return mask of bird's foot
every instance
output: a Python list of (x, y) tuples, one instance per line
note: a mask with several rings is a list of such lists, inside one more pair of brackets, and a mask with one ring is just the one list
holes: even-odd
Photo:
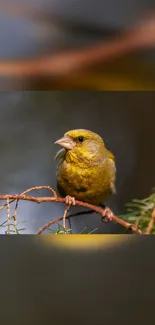
[(75, 205), (75, 198), (68, 195), (65, 197), (65, 204), (69, 206), (73, 205), (74, 207)]
[(107, 207), (105, 207), (103, 213), (102, 218), (103, 222), (108, 222), (113, 220), (113, 212)]

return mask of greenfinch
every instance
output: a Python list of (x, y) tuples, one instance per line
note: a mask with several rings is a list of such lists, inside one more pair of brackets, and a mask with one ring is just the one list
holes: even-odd
[(54, 143), (64, 148), (59, 150), (55, 158), (59, 160), (57, 174), (57, 187), (59, 192), (62, 197), (69, 196), (75, 199), (96, 205), (100, 205), (108, 198), (110, 194), (115, 193), (115, 183), (116, 171), (114, 155), (106, 148), (103, 139), (99, 135), (91, 131), (83, 129), (69, 130), (63, 137)]

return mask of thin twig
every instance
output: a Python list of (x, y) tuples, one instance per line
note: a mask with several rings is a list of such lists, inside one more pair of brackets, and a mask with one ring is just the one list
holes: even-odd
[(15, 206), (13, 220), (14, 218), (14, 229), (16, 232), (17, 228), (17, 212), (18, 204), (19, 200), (16, 200), (16, 205)]
[[(49, 186), (35, 186), (37, 187), (33, 187), (28, 189), (21, 193), (21, 195), (24, 195), (30, 192), (30, 191), (43, 189), (47, 189), (51, 191), (53, 193), (54, 197), (57, 197), (57, 193)], [(16, 232), (17, 228), (17, 212), (19, 199), (16, 200), (16, 206), (15, 204), (15, 206), (13, 220), (14, 218), (14, 228)], [(1, 210), (8, 205), (7, 204), (6, 202), (3, 206), (0, 206), (0, 210)], [(11, 200), (10, 202), (9, 200), (9, 204), (14, 202), (15, 200)]]
[[(53, 224), (57, 223), (63, 220), (63, 217), (59, 217), (61, 218), (57, 218), (49, 222), (42, 227), (40, 229), (37, 234), (41, 234), (43, 232), (49, 227)], [(66, 216), (66, 220), (67, 218), (70, 222), (70, 218), (76, 217), (82, 215), (90, 214), (94, 213), (94, 210), (86, 210), (88, 211), (83, 211), (72, 214), (71, 214), (68, 216)]]
[(70, 217), (68, 219), (69, 229), (72, 229)]
[(82, 215), (90, 214), (94, 213), (94, 210), (88, 210), (79, 212), (69, 215), (69, 217), (72, 217), (70, 218)]
[[(21, 200), (34, 202), (38, 203), (49, 202), (66, 203), (66, 199), (61, 197), (58, 197), (56, 193), (53, 189), (48, 186), (37, 186), (25, 191), (26, 193), (33, 189), (33, 190), (37, 189), (46, 188), (50, 189), (54, 195), (53, 197), (37, 197), (20, 194), (19, 195), (15, 194), (5, 195), (0, 195), (0, 200)], [(99, 206), (97, 206), (90, 204), (86, 202), (75, 200), (75, 205), (88, 208), (101, 215), (103, 220), (105, 220), (107, 216), (106, 215), (106, 210), (108, 209), (104, 209)], [(129, 223), (122, 219), (118, 217), (112, 213), (111, 219), (115, 222), (128, 229), (132, 230), (132, 232), (141, 234), (142, 233), (140, 229), (139, 229), (134, 225), (130, 223)], [(45, 225), (42, 229), (46, 229), (50, 225), (58, 222), (63, 219), (59, 218), (54, 220), (53, 219), (52, 223), (48, 224), (48, 226)], [(44, 232), (43, 231), (45, 230), (40, 231), (40, 229), (38, 233)], [(71, 218), (71, 215), (68, 217)]]
[(155, 223), (155, 207), (152, 212), (152, 215), (147, 228), (145, 233), (147, 234), (151, 234), (153, 228)]
[(10, 235), (10, 227), (11, 223), (10, 210), (9, 198), (7, 198), (7, 213), (8, 225), (8, 229), (7, 234)]
[(70, 205), (68, 205), (65, 210), (63, 216), (63, 227), (65, 230), (66, 232), (66, 220), (67, 214), (70, 209)]
[(57, 193), (56, 192), (52, 187), (48, 186), (35, 186), (37, 187), (33, 187), (28, 189), (21, 194), (24, 195), (31, 191), (35, 190), (46, 189), (50, 190), (53, 194), (55, 198), (56, 197), (57, 199)]
[[(49, 189), (54, 195), (54, 197), (57, 197), (57, 195), (56, 191), (49, 186), (35, 186), (37, 187), (33, 187), (26, 190), (19, 195), (24, 195), (31, 191), (36, 190), (45, 189)], [(2, 206), (0, 206), (0, 210), (4, 210), (2, 209), (5, 208), (7, 205), (7, 203), (6, 203)], [(11, 199), (9, 203), (13, 203), (15, 200), (16, 199)]]
[[(63, 217), (58, 217), (60, 218), (57, 218), (45, 224), (45, 225), (41, 227), (37, 233), (38, 235), (42, 233), (52, 225), (58, 223), (63, 220)], [(68, 219), (73, 216), (66, 216), (66, 219)]]

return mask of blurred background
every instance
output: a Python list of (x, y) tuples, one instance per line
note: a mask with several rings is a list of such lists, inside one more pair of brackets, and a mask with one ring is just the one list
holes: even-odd
[[(77, 325), (84, 321), (84, 324), (94, 324), (103, 325), (124, 324), (124, 318), (127, 325), (140, 323), (145, 324), (147, 320), (149, 324), (154, 324), (155, 320), (154, 309), (154, 285), (155, 261), (153, 257), (154, 236), (129, 236), (125, 235), (117, 236), (87, 236), (86, 243), (91, 239), (93, 246), (89, 249), (83, 245), (82, 249), (70, 249), (65, 247), (64, 243), (71, 240), (71, 244), (74, 237), (79, 238), (78, 243), (82, 241), (81, 236), (53, 236), (47, 235), (45, 236), (0, 236), (0, 254), (3, 262), (0, 269), (1, 283), (0, 297), (1, 303), (1, 321), (5, 324), (41, 324), (45, 323), (49, 324), (51, 320), (58, 324), (67, 324), (74, 320), (74, 324)], [(106, 240), (102, 242), (100, 247), (96, 247), (96, 244), (101, 238)], [(44, 242), (50, 237), (51, 244), (47, 245)], [(63, 237), (62, 246), (55, 244), (61, 241), (61, 237)], [(109, 246), (105, 243), (109, 240), (111, 243)]]
[[(58, 139), (69, 129), (86, 128), (98, 133), (102, 136), (107, 146), (116, 156), (117, 174), (116, 195), (112, 196), (106, 204), (117, 214), (123, 213), (125, 203), (129, 202), (134, 198), (144, 198), (148, 196), (155, 185), (155, 176), (154, 172), (155, 158), (154, 122), (155, 118), (155, 92), (108, 92), (86, 91), (26, 91), (0, 92), (0, 145), (1, 149), (0, 170), (0, 194), (20, 193), (30, 187), (38, 185), (49, 185), (56, 189), (56, 164), (53, 160), (58, 148), (54, 143)], [(53, 203), (43, 203), (39, 205), (31, 202), (20, 202), (16, 221), (29, 221), (21, 226), (27, 229), (21, 233), (35, 233), (47, 222), (63, 215), (64, 205)], [(120, 228), (111, 223), (107, 224), (102, 223), (99, 215), (79, 216), (71, 220), (72, 233), (80, 233), (85, 227), (85, 232), (93, 231), (97, 228), (96, 233), (121, 232)], [(1, 210), (0, 215), (0, 224), (7, 219), (6, 210)], [(50, 195), (49, 191), (43, 190), (31, 194), (45, 196)], [(77, 211), (74, 207), (71, 212)], [(5, 231), (2, 227), (1, 233)]]
[(7, 0), (5, 1), (1, 0), (0, 6), (0, 89), (94, 89), (98, 90), (119, 89), (155, 89), (155, 8), (153, 0), (125, 0), (127, 1), (119, 0), (99, 1), (89, 0), (52, 0), (54, 1), (42, 0), (37, 1), (31, 0)]
[[(155, 97), (154, 92), (114, 92), (76, 91), (26, 92), (18, 90), (54, 89), (119, 90), (155, 90), (155, 62), (154, 47), (155, 43), (154, 0), (110, 0), (106, 1), (78, 0), (19, 0), (0, 0), (0, 89), (9, 91), (0, 93), (0, 146), (1, 150), (0, 169), (0, 194), (19, 193), (34, 185), (50, 185), (56, 188), (56, 166), (53, 159), (58, 148), (52, 143), (69, 129), (83, 127), (91, 129), (103, 136), (106, 144), (115, 153), (117, 166), (117, 194), (107, 202), (116, 214), (124, 211), (124, 204), (134, 198), (142, 198), (148, 196), (155, 183), (154, 169), (155, 163), (154, 139)], [(22, 236), (1, 236), (0, 253), (2, 260), (0, 271), (1, 279), (1, 318), (6, 323), (26, 324), (31, 321), (38, 324), (55, 320), (64, 324), (74, 320), (74, 324), (85, 323), (110, 324), (128, 324), (140, 322), (154, 324), (154, 259), (152, 258), (153, 236), (121, 236), (122, 244), (117, 246), (113, 236), (92, 236), (86, 236), (86, 250), (82, 236), (55, 236)], [(46, 222), (62, 215), (64, 208), (61, 204), (43, 204), (39, 205), (27, 202), (20, 202), (17, 215), (17, 221), (29, 221), (21, 226), (26, 228), (25, 233), (34, 234)], [(96, 214), (71, 219), (72, 232), (78, 233), (86, 227), (86, 231), (91, 231), (97, 228), (96, 233), (121, 232), (120, 228), (112, 224), (104, 225)], [(6, 209), (0, 212), (0, 224), (6, 220)], [(39, 191), (38, 195), (49, 195), (48, 191)], [(82, 245), (82, 250), (76, 249), (72, 241), (78, 245)], [(106, 241), (97, 245), (101, 238)], [(4, 233), (5, 229), (0, 227), (0, 233)], [(87, 245), (91, 239), (91, 250)], [(71, 243), (66, 248), (65, 241)], [(108, 239), (111, 245), (107, 246)]]

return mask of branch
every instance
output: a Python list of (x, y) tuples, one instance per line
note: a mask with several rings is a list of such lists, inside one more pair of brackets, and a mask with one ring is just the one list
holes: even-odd
[[(20, 200), (29, 201), (37, 203), (50, 202), (64, 203), (66, 206), (66, 199), (61, 197), (57, 196), (57, 193), (49, 186), (37, 186), (26, 190), (26, 191), (21, 194), (0, 195), (0, 200), (11, 200), (11, 202), (16, 200)], [(75, 206), (80, 206), (86, 208), (88, 208), (101, 215), (103, 221), (106, 221), (107, 215), (106, 216), (107, 211), (107, 208), (104, 209), (99, 206), (97, 206), (84, 202), (77, 200), (75, 200)], [(111, 210), (109, 208), (107, 212), (111, 211), (111, 220), (119, 224), (125, 228), (130, 230), (135, 233), (141, 234), (142, 233), (140, 229), (139, 229), (134, 225), (129, 223), (113, 214)], [(40, 189), (48, 189), (52, 192), (54, 196), (46, 197), (36, 197), (27, 195), (27, 193), (33, 190), (38, 190)], [(42, 227), (39, 231), (38, 234), (40, 234), (52, 224), (54, 224), (62, 220), (63, 220), (64, 216), (63, 218), (59, 218), (55, 219)], [(67, 219), (72, 217), (75, 215), (65, 216)], [(5, 206), (4, 204), (3, 207)]]
[(10, 210), (10, 206), (9, 199), (7, 199), (7, 211), (8, 225), (8, 229), (7, 234), (10, 235), (10, 227), (11, 223)]
[(130, 30), (125, 32), (121, 35), (119, 35), (111, 40), (102, 42), (96, 45), (91, 46), (87, 48), (83, 49), (72, 50), (60, 53), (52, 54), (40, 58), (36, 58), (29, 60), (20, 60), (16, 61), (12, 60), (0, 60), (0, 76), (16, 77), (20, 78), (45, 77), (50, 77), (59, 78), (63, 76), (67, 76), (78, 71), (82, 71), (95, 65), (101, 63), (107, 62), (118, 57), (120, 57), (125, 54), (128, 54), (135, 51), (155, 46), (155, 16), (154, 12), (151, 16), (139, 23), (134, 27)]
[(147, 234), (151, 234), (151, 232), (154, 226), (155, 222), (155, 207), (152, 212), (152, 215), (149, 223), (145, 233)]

